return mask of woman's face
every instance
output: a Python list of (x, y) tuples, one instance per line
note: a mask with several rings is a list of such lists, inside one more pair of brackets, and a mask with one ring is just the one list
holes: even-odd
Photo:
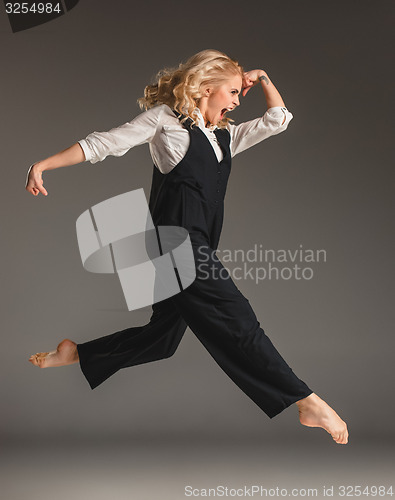
[(207, 126), (208, 124), (217, 125), (219, 121), (223, 118), (226, 112), (231, 110), (240, 104), (239, 99), (239, 95), (241, 91), (242, 83), (242, 79), (240, 75), (235, 75), (218, 87), (205, 89), (205, 95), (200, 100), (198, 106), (201, 112)]

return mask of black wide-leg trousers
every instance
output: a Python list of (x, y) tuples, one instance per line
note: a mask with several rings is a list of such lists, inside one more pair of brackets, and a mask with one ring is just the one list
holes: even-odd
[(187, 327), (189, 327), (223, 370), (271, 419), (293, 403), (313, 393), (303, 381), (299, 379), (278, 352), (261, 327), (249, 302), (238, 289), (225, 269), (212, 250), (207, 249), (203, 259), (197, 262), (197, 278), (189, 287), (176, 295), (152, 305), (153, 312), (149, 323), (143, 326), (132, 327), (112, 334), (77, 345), (81, 369), (91, 388), (95, 388), (120, 369), (170, 357), (175, 352)]

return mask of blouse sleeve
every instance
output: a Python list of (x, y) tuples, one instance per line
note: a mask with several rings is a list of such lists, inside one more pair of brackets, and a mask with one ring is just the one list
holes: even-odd
[(293, 116), (291, 112), (289, 112), (287, 108), (278, 106), (270, 108), (265, 112), (264, 116), (238, 125), (229, 124), (228, 127), (231, 137), (231, 141), (230, 145), (231, 151), (231, 155), (233, 156), (253, 146), (263, 140), (269, 137), (280, 133), (286, 129)]
[(161, 115), (163, 111), (163, 106), (157, 106), (140, 114), (131, 121), (105, 132), (94, 132), (90, 134), (84, 139), (78, 141), (82, 148), (85, 156), (85, 161), (89, 161), (93, 163), (104, 160), (108, 155), (117, 156), (121, 156), (134, 147), (144, 143), (151, 142), (156, 132)]

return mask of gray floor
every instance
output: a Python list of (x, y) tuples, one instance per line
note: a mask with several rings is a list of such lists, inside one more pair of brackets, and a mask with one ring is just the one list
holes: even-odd
[[(265, 490), (253, 493), (252, 486), (267, 488), (267, 496), (313, 496), (317, 498), (327, 498), (323, 491), (333, 486), (333, 498), (342, 498), (340, 485), (370, 487), (373, 493), (375, 485), (389, 487), (394, 483), (394, 442), (354, 436), (354, 440), (346, 446), (335, 445), (321, 430), (312, 430), (317, 433), (312, 440), (310, 436), (307, 443), (284, 440), (280, 443), (266, 440), (238, 442), (234, 439), (205, 441), (198, 438), (150, 439), (142, 436), (138, 439), (86, 440), (74, 441), (51, 437), (31, 442), (3, 441), (1, 471), (1, 500), (47, 500), (86, 499), (105, 500), (109, 499), (174, 500), (204, 496), (204, 491), (193, 491), (194, 495), (188, 495), (187, 486), (200, 490), (220, 487), (211, 496), (233, 497), (242, 498), (265, 498)], [(357, 490), (350, 489), (351, 496), (357, 496)]]

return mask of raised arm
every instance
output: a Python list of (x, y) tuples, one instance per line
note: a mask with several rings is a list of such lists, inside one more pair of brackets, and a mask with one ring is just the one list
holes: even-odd
[[(267, 73), (262, 70), (259, 69), (255, 70), (249, 71), (244, 74), (243, 85), (243, 90), (242, 95), (245, 96), (250, 89), (256, 84), (261, 83), (265, 96), (268, 109), (275, 107), (285, 107), (284, 102), (280, 94), (274, 85), (271, 81)], [(285, 116), (282, 123), (282, 125), (285, 121)]]
[(286, 108), (283, 100), (279, 92), (269, 78), (266, 72), (260, 69), (245, 72), (242, 85), (243, 89), (242, 94), (244, 97), (250, 89), (255, 85), (259, 85), (263, 90), (267, 106), (266, 112), (260, 117), (238, 125), (228, 124), (228, 129), (231, 135), (231, 152), (233, 156), (255, 145), (263, 140), (280, 133), (287, 129), (289, 123), (293, 117), (292, 113)]

